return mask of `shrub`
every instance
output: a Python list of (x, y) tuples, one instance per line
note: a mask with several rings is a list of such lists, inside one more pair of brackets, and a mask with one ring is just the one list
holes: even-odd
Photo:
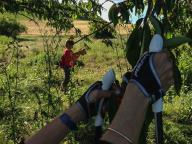
[(179, 55), (179, 59), (178, 57), (179, 65), (179, 69), (180, 69), (183, 80), (183, 83), (186, 91), (191, 90), (192, 82), (192, 76), (191, 78), (192, 72), (192, 56), (191, 47), (187, 45), (183, 45), (185, 46), (180, 47), (179, 51), (178, 49)]
[[(13, 39), (6, 37), (8, 36), (0, 36), (0, 43), (1, 45), (5, 45), (9, 44), (12, 40)], [(0, 31), (1, 31), (1, 30), (0, 29)]]
[(1, 18), (0, 21), (0, 35), (5, 35), (9, 37), (13, 37), (14, 38), (19, 34), (26, 31), (28, 29), (23, 25), (22, 25), (19, 23), (14, 19), (5, 18)]
[[(167, 121), (164, 121), (164, 137), (165, 141), (164, 139), (165, 142), (163, 143), (168, 144), (186, 144), (191, 143), (191, 139), (190, 136), (186, 136), (186, 132), (185, 128), (181, 125), (170, 121), (169, 120), (165, 120)], [(189, 129), (188, 131), (190, 131)]]
[(191, 102), (192, 104), (192, 99), (191, 95), (192, 97), (192, 93), (191, 91), (187, 93), (187, 95), (182, 94), (185, 96), (182, 98), (181, 99), (181, 105), (178, 111), (177, 117), (177, 121), (181, 123), (188, 124), (192, 124), (192, 109)]

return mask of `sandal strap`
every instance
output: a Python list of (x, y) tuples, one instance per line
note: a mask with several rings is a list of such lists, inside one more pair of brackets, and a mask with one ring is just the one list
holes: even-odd
[(140, 58), (133, 70), (130, 82), (135, 83), (143, 93), (146, 97), (150, 98), (151, 102), (153, 103), (157, 101), (157, 100), (165, 95), (165, 93), (162, 87), (162, 85), (156, 70), (154, 63), (154, 58), (155, 52), (149, 52), (151, 53), (147, 53), (142, 57)]

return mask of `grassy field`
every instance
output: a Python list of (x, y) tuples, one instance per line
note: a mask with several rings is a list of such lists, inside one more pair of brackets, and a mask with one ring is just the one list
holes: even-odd
[[(19, 21), (28, 28), (26, 32), (21, 35), (40, 35), (44, 33), (45, 32), (49, 33), (47, 34), (52, 34), (54, 31), (54, 29), (48, 26), (46, 26), (46, 22), (42, 21), (38, 21), (38, 25), (34, 23), (34, 22), (27, 19), (23, 19)], [(89, 34), (90, 33), (89, 29), (90, 29), (89, 21), (81, 20), (78, 20), (74, 21), (74, 26), (79, 29), (80, 29), (83, 35)], [(133, 26), (129, 25), (118, 25), (116, 28), (117, 32), (123, 35), (127, 35), (131, 30), (132, 29), (131, 27)], [(75, 35), (75, 29), (72, 29), (66, 33), (64, 33), (62, 34), (69, 35)]]
[[(24, 33), (21, 34), (24, 35), (30, 35), (39, 36), (45, 33), (50, 34), (54, 34), (55, 29), (49, 26), (48, 27), (45, 21), (44, 21), (35, 20), (35, 22), (31, 20), (24, 16), (20, 15), (15, 15), (7, 13), (1, 14), (0, 12), (0, 18), (6, 18), (15, 19), (27, 27), (27, 31)], [(74, 27), (80, 29), (82, 33), (82, 35), (85, 35), (90, 33), (90, 28), (89, 21), (83, 20), (75, 20), (74, 23)], [(116, 30), (119, 33), (123, 35), (128, 35), (132, 28), (132, 25), (117, 25)], [(75, 30), (74, 28), (70, 30), (66, 33), (63, 33), (63, 35), (75, 35)]]

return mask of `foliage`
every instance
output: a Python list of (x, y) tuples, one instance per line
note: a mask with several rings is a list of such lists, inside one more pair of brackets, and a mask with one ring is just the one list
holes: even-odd
[[(141, 21), (136, 24), (136, 28), (134, 29), (130, 35), (126, 45), (126, 56), (128, 60), (129, 63), (133, 66), (134, 66), (139, 58), (140, 54), (140, 50), (141, 46), (139, 42), (138, 41), (142, 40), (142, 27), (141, 29), (140, 25), (142, 21), (142, 19), (140, 19)], [(148, 36), (150, 36), (149, 34)]]
[[(157, 1), (148, 0), (147, 2), (146, 0), (147, 6), (147, 11), (144, 17), (137, 20), (135, 27), (129, 37), (127, 43), (126, 54), (127, 52), (127, 59), (133, 67), (140, 56), (140, 55), (146, 51), (149, 45), (150, 40), (152, 35), (156, 33), (161, 34), (164, 39), (165, 43), (164, 48), (170, 49), (170, 47), (172, 48), (176, 48), (177, 46), (187, 42), (191, 42), (192, 40), (188, 38), (184, 37), (172, 37), (175, 35), (170, 32), (173, 32), (170, 27), (171, 27), (170, 20), (169, 22), (170, 16), (172, 13), (173, 15), (176, 5), (178, 4), (177, 1), (173, 1), (155, 0)], [(133, 11), (133, 9), (135, 9), (135, 13), (139, 15), (140, 14), (144, 11), (144, 5), (145, 1), (141, 1), (135, 0), (137, 1), (128, 1), (122, 2), (118, 4), (115, 4), (110, 8), (109, 13), (109, 18), (114, 25), (117, 25), (118, 22), (127, 22), (129, 21), (129, 17)], [(191, 12), (187, 12), (184, 14), (188, 14)]]
[[(183, 38), (180, 37), (167, 40), (166, 40), (168, 31), (169, 32), (171, 32), (170, 28), (169, 18), (169, 14), (173, 13), (173, 8), (175, 4), (175, 1), (167, 1), (161, 0), (155, 1), (149, 0), (147, 3), (147, 12), (144, 18), (138, 19), (136, 25), (131, 34), (128, 40), (127, 45), (127, 49), (126, 49), (128, 61), (134, 66), (140, 55), (148, 49), (145, 49), (149, 46), (150, 38), (152, 34), (157, 33), (162, 35), (165, 39), (165, 48), (171, 47), (174, 48), (183, 43), (190, 42), (191, 42), (191, 39), (183, 37)], [(136, 14), (140, 14), (144, 9), (144, 1), (139, 1), (135, 0), (137, 1), (127, 2), (123, 2), (119, 4), (114, 4), (111, 8), (109, 12), (109, 18), (113, 23), (115, 26), (122, 18), (124, 21), (129, 19), (128, 15), (129, 16), (135, 7), (135, 12)], [(135, 49), (132, 48), (135, 47), (131, 44), (137, 44), (137, 45)], [(123, 13), (120, 11), (124, 9), (126, 9), (127, 10)], [(133, 35), (137, 35), (141, 37), (139, 38)], [(124, 16), (125, 13), (128, 13), (127, 16)], [(162, 13), (160, 13), (161, 11), (162, 9)], [(180, 41), (177, 40), (179, 39)]]
[(164, 127), (165, 139), (165, 143), (191, 143), (192, 140), (190, 136), (192, 132), (191, 129), (192, 116), (191, 114), (192, 110), (191, 105), (192, 100), (191, 97), (191, 91), (188, 91), (187, 93), (184, 91), (182, 91), (181, 94), (183, 96), (179, 97), (177, 96), (172, 99), (172, 102), (168, 101), (168, 99), (166, 99), (165, 109), (164, 118)]
[(188, 94), (187, 92), (187, 95), (182, 94), (184, 95), (184, 96), (183, 100), (181, 97), (182, 102), (181, 100), (181, 105), (178, 111), (178, 117), (176, 119), (177, 121), (184, 124), (189, 124), (189, 126), (192, 122), (192, 109), (191, 102), (192, 104), (191, 90)]
[(14, 38), (19, 34), (26, 31), (27, 28), (15, 20), (16, 19), (1, 18), (0, 21), (0, 35), (4, 35), (9, 37), (13, 37)]
[(0, 1), (0, 12), (2, 13), (7, 12), (24, 15), (25, 16), (34, 21), (35, 21), (34, 18), (37, 18), (41, 20), (47, 20), (47, 24), (48, 24), (54, 27), (58, 30), (62, 30), (66, 31), (74, 27), (73, 22), (73, 20), (77, 19), (79, 17), (85, 17), (90, 20), (93, 20), (98, 18), (97, 13), (101, 13), (101, 8), (102, 6), (98, 3), (99, 2), (94, 0), (94, 1), (90, 0), (87, 2), (72, 0), (69, 1), (63, 0), (60, 3), (59, 0), (49, 0), (39, 1), (29, 0), (21, 1), (13, 0), (9, 1), (5, 0)]
[(5, 45), (9, 44), (10, 40), (11, 42), (12, 40), (13, 39), (6, 36), (0, 36), (0, 43), (1, 45)]
[[(3, 130), (7, 130), (7, 134), (4, 140), (7, 144), (12, 141), (15, 143), (19, 143), (23, 139), (25, 135), (31, 131), (30, 124), (33, 120), (38, 121), (39, 119), (39, 125), (44, 125), (44, 122), (48, 120), (48, 116), (53, 117), (58, 112), (58, 108), (53, 106), (59, 105), (59, 97), (53, 97), (53, 94), (49, 91), (56, 91), (51, 87), (57, 83), (56, 78), (51, 79), (47, 73), (43, 76), (37, 76), (36, 74), (40, 72), (44, 72), (44, 67), (39, 68), (37, 64), (33, 65), (33, 69), (29, 69), (28, 65), (23, 66), (24, 62), (21, 60), (25, 58), (19, 56), (23, 51), (24, 47), (16, 40), (12, 41), (14, 42), (9, 43), (8, 48), (3, 51), (4, 57), (9, 60), (4, 63), (1, 62), (1, 71), (0, 75), (1, 81), (1, 91), (3, 92), (2, 97), (0, 101), (1, 105), (5, 111), (2, 117), (1, 121), (5, 121)], [(34, 113), (29, 109), (28, 105), (33, 98), (39, 104), (34, 107)], [(35, 81), (40, 78), (42, 83), (38, 82), (38, 85)], [(52, 81), (52, 86), (48, 85), (50, 81)], [(26, 103), (22, 106), (21, 108), (21, 103)], [(54, 107), (54, 112), (53, 114), (52, 108)], [(34, 96), (31, 100), (30, 96)], [(47, 105), (44, 101), (48, 101)], [(40, 65), (45, 65), (45, 62), (42, 64)], [(46, 55), (42, 58), (45, 59)], [(47, 91), (43, 90), (47, 88)], [(40, 96), (43, 95), (43, 97)], [(54, 103), (54, 105), (51, 104)], [(7, 142), (6, 141), (7, 138)]]
[[(101, 20), (98, 22), (90, 23), (90, 32), (93, 33), (94, 33), (93, 36), (94, 38), (101, 39), (114, 38), (115, 32), (114, 27), (113, 27), (109, 25), (108, 27), (104, 27), (104, 25), (105, 25), (108, 23), (102, 20)], [(102, 29), (98, 31), (97, 31), (98, 29)]]
[[(34, 131), (45, 125), (49, 120), (63, 111), (63, 104), (65, 107), (76, 100), (86, 88), (82, 86), (81, 88), (77, 86), (78, 81), (74, 81), (68, 94), (64, 96), (62, 92), (59, 88), (63, 74), (57, 70), (55, 64), (59, 56), (58, 50), (61, 40), (57, 34), (51, 38), (45, 34), (43, 37), (43, 46), (41, 50), (34, 48), (32, 52), (20, 45), (20, 41), (5, 40), (1, 45), (1, 54), (0, 89), (2, 96), (0, 100), (0, 114), (2, 116), (0, 120), (3, 124), (1, 128), (3, 132), (0, 136), (3, 136), (2, 141), (6, 143), (17, 143), (23, 139), (25, 135), (29, 135)], [(178, 37), (174, 35), (183, 35), (190, 34), (191, 26), (190, 9), (189, 0), (185, 1), (171, 0), (135, 0), (131, 1), (125, 1), (118, 4), (114, 4), (109, 11), (109, 18), (114, 27), (119, 23), (130, 23), (130, 16), (134, 10), (137, 15), (141, 15), (147, 6), (147, 11), (143, 18), (138, 19), (136, 24), (126, 43), (126, 52), (127, 60), (133, 67), (140, 56), (144, 52), (148, 50), (149, 43), (152, 35), (156, 33), (161, 34), (164, 39), (166, 49), (173, 53), (172, 56), (175, 66), (179, 63), (181, 70), (181, 74), (175, 71), (175, 83), (177, 91), (180, 91), (181, 82), (178, 78), (181, 76), (187, 81), (183, 85), (188, 87), (188, 92), (190, 92), (190, 87), (191, 81), (190, 77), (191, 73), (191, 66), (186, 71), (186, 66), (190, 65), (189, 61), (190, 55), (181, 53), (181, 59), (177, 57), (179, 52), (177, 46), (192, 40), (185, 37), (179, 37), (180, 42), (178, 42)], [(59, 31), (62, 30), (66, 31), (74, 27), (72, 22), (79, 17), (85, 17), (95, 25), (94, 31), (102, 30), (111, 23), (101, 22), (98, 14), (101, 14), (102, 4), (98, 4), (98, 0), (79, 1), (73, 0), (63, 0), (60, 4), (58, 0), (43, 0), (45, 1), (29, 0), (22, 1), (16, 0), (0, 0), (0, 13), (8, 12), (22, 15), (36, 22), (35, 18), (42, 20), (46, 20), (48, 24), (54, 27)], [(114, 61), (115, 54), (109, 54), (109, 48), (105, 49), (101, 43), (91, 44), (95, 49), (84, 59), (91, 69), (84, 71), (79, 71), (78, 79), (83, 79), (83, 85), (87, 86), (94, 80), (98, 79), (108, 68), (108, 66), (121, 65)], [(171, 118), (175, 114), (167, 112), (167, 120), (165, 124), (166, 143), (191, 143), (190, 135), (192, 130), (182, 123), (190, 122), (191, 117), (187, 117), (191, 111), (190, 103), (186, 103), (189, 99), (187, 99), (177, 114), (180, 114), (177, 119)], [(65, 139), (72, 143), (76, 143), (73, 136), (70, 136)], [(78, 36), (82, 36), (77, 28), (76, 28)], [(121, 53), (121, 62), (124, 57), (123, 53)], [(154, 141), (151, 136), (148, 141)], [(177, 103), (173, 106), (176, 110)], [(22, 52), (26, 56), (20, 56)], [(93, 71), (97, 73), (93, 77)], [(172, 108), (173, 104), (167, 104)], [(172, 96), (176, 94), (173, 91)], [(81, 39), (88, 38), (86, 36)], [(182, 55), (186, 56), (186, 60)], [(179, 16), (177, 20), (177, 13)], [(27, 51), (25, 54), (23, 50)], [(115, 51), (121, 51), (119, 49)]]
[(186, 35), (191, 38), (192, 38), (192, 17), (191, 19), (192, 11), (192, 4), (190, 0), (175, 0), (175, 4), (171, 7), (173, 7), (173, 12), (168, 14), (171, 14), (169, 15), (169, 19), (171, 23), (171, 27), (172, 31), (176, 33), (180, 33), (184, 35)]
[(181, 47), (179, 47), (179, 49), (174, 53), (177, 53), (178, 60), (179, 62), (179, 66), (182, 76), (183, 82), (183, 86), (184, 90), (189, 91), (187, 90), (191, 90), (192, 86), (191, 88), (192, 84), (192, 80), (191, 76), (192, 72), (191, 66), (192, 68), (192, 58), (191, 47), (186, 45), (185, 45)]

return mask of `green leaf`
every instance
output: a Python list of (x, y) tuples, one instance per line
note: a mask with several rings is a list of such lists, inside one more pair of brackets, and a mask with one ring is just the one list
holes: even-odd
[(126, 56), (128, 61), (132, 66), (133, 67), (134, 67), (140, 56), (141, 45), (142, 37), (142, 31), (143, 31), (141, 27), (137, 27), (136, 25), (136, 27), (130, 35), (126, 45)]
[(136, 0), (132, 0), (132, 2), (135, 6), (136, 4)]
[(157, 34), (161, 34), (160, 35), (162, 34), (161, 25), (160, 27), (161, 22), (155, 17), (154, 16), (150, 16), (149, 18), (151, 22), (151, 23), (153, 26), (155, 30), (156, 35)]
[(165, 0), (167, 8), (168, 11), (171, 12), (175, 4), (176, 0)]
[(138, 0), (139, 5), (138, 3), (139, 9), (145, 10), (144, 9), (144, 4), (143, 0)]
[(148, 23), (147, 23), (144, 28), (145, 29), (143, 39), (143, 45), (142, 43), (143, 47), (142, 50), (142, 54), (147, 51), (149, 51), (149, 47), (151, 40), (152, 36), (150, 28)]
[(136, 28), (139, 28), (140, 27), (142, 22), (143, 22), (143, 20), (145, 19), (141, 18), (137, 20), (136, 23)]
[(144, 5), (143, 0), (133, 0), (134, 5), (135, 3), (135, 9), (137, 13), (138, 11), (138, 9), (142, 9), (143, 12), (144, 8)]
[(180, 45), (184, 44), (185, 43), (192, 42), (192, 39), (189, 38), (184, 36), (177, 36), (179, 37), (175, 37), (170, 39), (166, 39), (164, 42), (164, 47), (168, 49), (172, 49), (178, 47)]
[[(168, 19), (168, 17), (167, 19), (166, 17), (162, 19), (162, 24), (164, 33), (170, 32), (171, 28), (171, 23)], [(165, 12), (163, 13), (166, 13), (166, 11), (164, 9)]]
[(116, 113), (118, 109), (117, 97), (113, 95), (113, 96), (110, 97), (108, 101), (108, 110), (109, 122), (111, 123), (113, 119), (114, 118)]
[(130, 17), (129, 11), (127, 6), (124, 2), (120, 2), (122, 3), (119, 3), (119, 10), (122, 17), (122, 21), (128, 23), (129, 23), (129, 15)]
[(108, 13), (108, 17), (111, 22), (113, 22), (114, 26), (117, 25), (118, 21), (118, 16), (119, 10), (116, 4), (113, 4), (111, 8), (110, 8)]
[(160, 14), (162, 6), (162, 4), (161, 6), (162, 0), (156, 0), (156, 2), (154, 8), (155, 12), (157, 15), (158, 16)]
[(164, 35), (166, 39), (171, 39), (173, 37), (173, 33), (169, 32), (168, 32)]
[(133, 2), (135, 5), (135, 14), (137, 12), (138, 8), (138, 0), (134, 0)]
[(182, 87), (182, 81), (181, 74), (177, 66), (175, 64), (174, 69), (174, 84), (175, 90), (178, 96), (179, 94), (180, 96), (181, 85)]
[(113, 44), (112, 40), (108, 39), (103, 39), (102, 41), (105, 45), (109, 47), (110, 45), (112, 48)]
[(173, 53), (171, 53), (171, 57), (173, 61), (173, 71), (174, 85), (175, 91), (177, 95), (180, 95), (181, 85), (182, 87), (182, 81), (181, 74), (178, 67), (176, 61), (177, 63), (177, 61)]

